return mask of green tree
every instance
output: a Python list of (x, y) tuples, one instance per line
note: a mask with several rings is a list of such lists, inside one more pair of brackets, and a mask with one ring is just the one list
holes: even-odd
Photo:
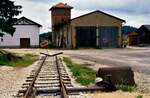
[(14, 18), (14, 17), (19, 15), (21, 12), (21, 8), (23, 7), (19, 5), (15, 5), (14, 2), (15, 1), (7, 0), (0, 0), (0, 30), (3, 32), (5, 32), (12, 35), (13, 36), (14, 31), (15, 33), (15, 27), (14, 29), (13, 25), (16, 21), (18, 19)]

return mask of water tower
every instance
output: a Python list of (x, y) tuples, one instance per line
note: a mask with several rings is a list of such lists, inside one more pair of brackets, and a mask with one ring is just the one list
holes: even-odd
[(65, 3), (66, 4), (62, 3), (58, 3), (60, 4), (57, 4), (51, 7), (50, 12), (51, 10), (51, 14), (52, 26), (52, 41), (54, 45), (56, 45), (57, 47), (56, 43), (57, 45), (57, 42), (59, 34), (60, 25), (63, 23), (68, 23), (70, 21), (71, 17), (71, 9), (74, 8), (70, 6)]

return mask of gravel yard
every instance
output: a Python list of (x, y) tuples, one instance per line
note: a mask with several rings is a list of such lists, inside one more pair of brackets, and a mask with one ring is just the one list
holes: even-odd
[[(117, 91), (115, 92), (107, 93), (103, 92), (99, 92), (92, 94), (84, 94), (82, 95), (87, 96), (93, 98), (136, 98), (138, 96), (142, 95), (143, 97), (144, 98), (150, 98), (150, 75), (148, 74), (138, 72), (134, 72), (134, 78), (137, 85), (136, 89), (132, 93), (128, 92)], [(89, 67), (94, 69), (95, 70), (96, 70), (101, 67), (109, 67), (108, 65), (98, 64), (94, 62), (90, 61), (82, 60), (83, 59), (72, 58), (73, 62), (79, 64), (87, 64), (91, 65)]]
[[(88, 98), (92, 97), (90, 98), (137, 98), (137, 96), (143, 96), (142, 97), (143, 98), (150, 98), (150, 95), (144, 95), (140, 93), (135, 92), (131, 93), (127, 92), (115, 91), (117, 92), (108, 92), (110, 93), (102, 92), (92, 93), (94, 94), (90, 93), (92, 94), (84, 94), (84, 96), (87, 96)], [(140, 98), (141, 98), (141, 97), (140, 97)]]
[[(72, 58), (74, 58), (74, 61), (78, 63), (87, 63), (92, 65), (88, 67), (90, 67), (96, 70), (98, 70), (99, 67), (106, 67), (115, 65), (118, 66), (127, 65), (132, 66), (133, 69), (135, 74), (135, 79), (137, 86), (137, 90), (131, 93), (127, 93), (119, 91), (111, 93), (104, 93), (88, 94), (84, 94), (84, 96), (92, 96), (92, 98), (135, 98), (139, 95), (143, 95), (143, 98), (150, 98), (150, 67), (149, 63), (150, 55), (149, 57), (150, 51), (150, 49), (108, 49), (104, 50), (90, 49), (82, 49), (80, 50), (49, 50), (49, 53), (54, 53), (58, 52), (63, 51), (65, 56), (69, 56)], [(0, 98), (13, 98), (12, 95), (16, 94), (16, 93), (20, 88), (22, 84), (26, 78), (24, 77), (28, 76), (30, 71), (34, 68), (36, 64), (33, 65), (25, 68), (20, 68), (4, 67), (0, 67)], [(19, 53), (31, 53), (38, 54), (41, 52), (47, 52), (43, 49), (5, 49), (12, 52)]]
[(0, 67), (0, 98), (14, 98), (13, 96), (17, 94), (18, 90), (20, 90), (20, 88), (28, 75), (29, 75), (30, 71), (35, 67), (37, 62), (35, 63), (31, 66), (24, 68), (18, 68), (8, 67), (4, 66)]
[(135, 80), (135, 81), (137, 85), (137, 90), (140, 92), (149, 93), (150, 96), (150, 75), (142, 73), (135, 72), (134, 75), (135, 73), (135, 78), (134, 76)]
[[(150, 74), (147, 74), (139, 72), (134, 72), (134, 78), (137, 85), (136, 91), (146, 93), (150, 93)], [(104, 67), (110, 67), (107, 65), (99, 64), (91, 61), (81, 60), (83, 59), (72, 58), (73, 62), (80, 64), (86, 64), (91, 65), (89, 67), (97, 71), (99, 67), (100, 68), (101, 66), (101, 68)]]

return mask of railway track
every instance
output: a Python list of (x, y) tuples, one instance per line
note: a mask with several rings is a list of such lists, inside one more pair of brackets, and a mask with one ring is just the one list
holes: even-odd
[(22, 89), (18, 91), (18, 93), (16, 97), (14, 98), (85, 98), (80, 96), (79, 92), (92, 91), (102, 90), (103, 88), (96, 87), (90, 88), (77, 88), (72, 85), (71, 80), (66, 70), (64, 65), (63, 65), (62, 61), (57, 55), (61, 54), (63, 53), (59, 53), (52, 55), (46, 54), (44, 53), (40, 53), (44, 55), (40, 60), (38, 65), (36, 69), (32, 70), (32, 71), (29, 77), (27, 77), (26, 82), (22, 85)]

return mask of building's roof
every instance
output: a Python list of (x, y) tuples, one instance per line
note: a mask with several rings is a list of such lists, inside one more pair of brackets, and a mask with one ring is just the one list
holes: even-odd
[(139, 33), (143, 33), (144, 30), (145, 32), (145, 30), (149, 32), (150, 32), (150, 25), (142, 25), (139, 29), (138, 28), (136, 32)]
[(50, 10), (55, 9), (63, 8), (64, 9), (72, 9), (73, 7), (66, 4), (68, 3), (63, 4), (65, 3), (59, 3), (55, 5), (50, 8)]
[(41, 27), (43, 26), (39, 24), (23, 16), (24, 17), (19, 18), (16, 23), (13, 24), (15, 25), (38, 25), (36, 26)]
[(150, 30), (150, 25), (141, 25), (148, 30), (149, 32)]
[(97, 13), (101, 13), (114, 18), (123, 22), (125, 22), (125, 20), (119, 18), (112, 15), (106, 13), (99, 10), (97, 10), (92, 12), (91, 12), (80, 16), (72, 19), (73, 20), (86, 16), (91, 14), (99, 12)]

